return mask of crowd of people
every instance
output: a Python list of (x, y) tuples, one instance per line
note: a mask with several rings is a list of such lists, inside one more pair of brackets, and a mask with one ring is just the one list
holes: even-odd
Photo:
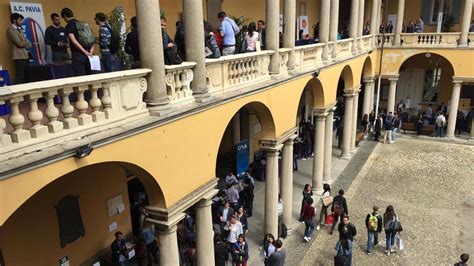
[[(404, 24), (402, 27), (402, 32), (405, 33), (422, 33), (424, 32), (425, 24), (422, 17), (420, 17), (415, 21), (417, 22), (413, 22), (411, 19), (406, 26)], [(388, 23), (382, 22), (379, 28), (379, 33), (390, 33), (388, 34), (394, 33), (394, 27), (393, 22), (389, 19)], [(370, 27), (369, 25), (369, 29), (370, 31)]]

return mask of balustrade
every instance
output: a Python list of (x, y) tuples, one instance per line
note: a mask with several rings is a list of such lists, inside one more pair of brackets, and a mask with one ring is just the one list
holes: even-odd
[(148, 111), (142, 99), (147, 87), (145, 76), (151, 71), (147, 69), (125, 71), (53, 80), (4, 87), (0, 92), (0, 104), (7, 104), (11, 110), (10, 114), (0, 116), (0, 155), (9, 157), (38, 149), (89, 134), (95, 131), (117, 126), (117, 123), (126, 123), (133, 119), (148, 116)]
[(341, 59), (352, 56), (352, 45), (354, 45), (354, 39), (352, 38), (347, 38), (349, 39), (340, 40), (336, 43), (338, 51), (337, 56), (338, 59)]
[(192, 62), (183, 62), (182, 64), (178, 65), (165, 66), (166, 72), (166, 80), (167, 94), (171, 104), (186, 103), (194, 101), (193, 93), (191, 89), (190, 85), (193, 79), (193, 73), (192, 68), (197, 64)]
[(382, 42), (384, 47), (391, 47), (393, 45), (394, 35), (395, 34), (383, 34), (385, 35), (380, 34), (378, 35), (377, 36), (377, 46), (380, 47), (382, 46)]
[(294, 51), (295, 51), (295, 65), (296, 69), (303, 70), (313, 69), (318, 66), (322, 65), (322, 56), (323, 48), (324, 44), (320, 43), (316, 44), (306, 45), (296, 47)]
[(280, 63), (280, 75), (287, 75), (288, 73), (288, 62), (290, 54), (292, 50), (293, 49), (287, 48), (281, 48), (279, 49)]
[(457, 47), (458, 43), (461, 33), (409, 33), (401, 35), (402, 42), (402, 46), (407, 47), (444, 47), (442, 48), (449, 47)]

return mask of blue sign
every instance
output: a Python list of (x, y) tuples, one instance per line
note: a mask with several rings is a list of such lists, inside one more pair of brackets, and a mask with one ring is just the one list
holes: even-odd
[(236, 144), (235, 149), (236, 147), (236, 159), (237, 157), (236, 164), (236, 175), (238, 176), (242, 176), (248, 168), (249, 162), (249, 142), (248, 140), (244, 140)]

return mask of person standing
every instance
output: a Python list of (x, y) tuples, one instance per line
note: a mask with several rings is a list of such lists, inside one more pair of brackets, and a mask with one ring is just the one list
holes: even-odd
[(275, 246), (275, 239), (273, 235), (271, 234), (267, 234), (264, 239), (263, 242), (262, 246), (260, 247), (261, 253), (261, 258), (263, 259), (264, 265), (268, 265), (269, 264), (268, 260), (270, 256), (274, 253), (276, 249)]
[(238, 241), (235, 243), (231, 245), (233, 249), (232, 254), (233, 260), (236, 264), (236, 266), (246, 266), (249, 256), (249, 249), (248, 244), (245, 240), (245, 236), (243, 234), (239, 234), (238, 237)]
[(304, 207), (303, 216), (303, 220), (305, 224), (304, 239), (307, 243), (311, 240), (311, 237), (315, 227), (313, 218), (314, 218), (316, 210), (315, 209), (312, 205), (314, 200), (310, 197)]
[(262, 20), (258, 20), (257, 25), (257, 29), (259, 34), (259, 38), (261, 50), (264, 50), (265, 48), (265, 41), (266, 35), (265, 22)]
[(374, 124), (376, 119), (375, 112), (376, 111), (372, 110), (369, 115), (369, 120), (368, 131), (369, 133), (373, 131), (374, 129)]
[(342, 223), (339, 223), (338, 228), (339, 236), (339, 240), (346, 239), (353, 241), (354, 236), (358, 235), (357, 234), (356, 226), (349, 222), (349, 216), (345, 215), (342, 220)]
[(390, 33), (391, 34), (393, 30), (393, 24), (391, 20), (388, 22), (388, 24), (386, 28), (386, 33)]
[(17, 13), (13, 13), (10, 17), (10, 22), (12, 23), (8, 28), (6, 34), (7, 38), (12, 46), (12, 55), (15, 66), (15, 73), (16, 71), (15, 80), (15, 84), (20, 84), (24, 83), (25, 75), (25, 68), (29, 63), (29, 59), (28, 50), (31, 46), (30, 41), (26, 37), (23, 30), (22, 26), (24, 18), (21, 14)]
[(136, 17), (132, 17), (131, 22), (131, 30), (127, 35), (125, 43), (125, 52), (133, 57), (133, 68), (138, 68), (140, 65), (140, 54), (139, 49), (138, 30), (137, 19)]
[(419, 18), (415, 26), (416, 32), (417, 33), (423, 33), (424, 31), (424, 22), (422, 17), (419, 17)]
[(225, 266), (228, 260), (229, 254), (229, 246), (221, 240), (221, 235), (217, 233), (217, 234), (214, 235), (214, 250), (215, 266)]
[(227, 16), (225, 12), (220, 12), (218, 15), (218, 19), (221, 21), (220, 32), (223, 39), (222, 44), (223, 49), (222, 50), (222, 54), (225, 56), (234, 54), (236, 50), (236, 40), (235, 35), (240, 31), (238, 26), (237, 25), (234, 20), (233, 20), (228, 17)]
[[(332, 203), (332, 198), (331, 194), (330, 185), (329, 184), (325, 184), (323, 185), (322, 202), (322, 207), (320, 212), (320, 216), (317, 224), (316, 229), (318, 232), (320, 229), (320, 225), (327, 225), (325, 224), (325, 220), (327, 217), (327, 210)], [(326, 204), (325, 203), (325, 202), (331, 202)]]
[[(228, 200), (225, 200), (222, 207), (221, 206), (218, 213), (219, 217), (220, 225), (221, 232), (225, 232), (224, 229), (227, 224), (231, 219), (231, 217), (235, 214), (234, 210), (230, 207), (230, 204)], [(225, 238), (228, 236), (225, 234), (223, 234), (223, 237)]]
[(389, 205), (386, 210), (386, 211), (383, 216), (383, 224), (385, 232), (386, 238), (386, 253), (388, 257), (391, 253), (395, 252), (393, 246), (395, 243), (395, 237), (397, 232), (392, 229), (392, 223), (399, 220), (398, 216), (397, 215), (394, 210), (394, 207), (391, 205)]
[(424, 122), (424, 118), (422, 114), (419, 114), (417, 120), (417, 125), (416, 123), (417, 129), (416, 127), (417, 131), (417, 136), (420, 136), (422, 133)]
[(303, 197), (300, 212), (300, 221), (304, 222), (303, 218), (303, 214), (305, 205), (306, 205), (311, 198), (313, 194), (312, 190), (312, 186), (310, 184), (306, 184), (302, 193)]
[(252, 217), (253, 211), (254, 190), (254, 185), (251, 180), (250, 177), (246, 177), (248, 178), (244, 179), (243, 186), (243, 204), (245, 209), (247, 213), (247, 217)]
[(383, 143), (387, 143), (390, 144), (391, 142), (391, 138), (393, 126), (393, 118), (392, 111), (391, 113), (390, 111), (385, 120), (385, 127), (384, 138)]
[(269, 263), (267, 264), (270, 266), (283, 266), (285, 261), (286, 256), (286, 252), (282, 247), (283, 244), (281, 240), (279, 239), (278, 238), (275, 242), (276, 251), (272, 254), (271, 255), (268, 260)]
[(337, 242), (335, 248), (337, 252), (337, 256), (335, 258), (335, 265), (338, 266), (351, 266), (352, 264), (352, 241), (348, 239), (342, 239)]
[(436, 137), (443, 138), (444, 136), (444, 128), (446, 125), (446, 119), (443, 113), (444, 112), (440, 112), (435, 121), (436, 125)]
[(87, 44), (86, 48), (82, 45), (87, 43), (83, 42), (79, 37), (78, 24), (82, 29), (86, 24), (82, 22), (78, 22), (74, 17), (73, 11), (68, 8), (63, 8), (61, 12), (61, 16), (67, 23), (65, 30), (69, 41), (71, 53), (72, 63), (72, 67), (74, 72), (76, 76), (80, 76), (88, 74), (91, 74), (91, 68), (90, 64), (89, 57), (92, 57), (94, 50), (94, 44)]
[(117, 51), (114, 51), (110, 48), (114, 45), (113, 42), (113, 38), (112, 34), (114, 34), (110, 24), (106, 21), (106, 17), (104, 13), (96, 13), (95, 18), (94, 17), (95, 22), (99, 27), (99, 38), (100, 50), (102, 59), (102, 63), (104, 67), (104, 72), (112, 72), (117, 70), (115, 66), (116, 64), (116, 59), (114, 54)]
[(465, 266), (469, 265), (467, 263), (469, 259), (469, 254), (465, 253), (462, 253), (460, 257), (460, 261), (453, 265), (458, 266)]
[(371, 253), (372, 247), (378, 245), (378, 235), (381, 231), (383, 226), (382, 219), (381, 215), (377, 213), (379, 209), (377, 206), (373, 206), (373, 211), (366, 216), (365, 222), (368, 233), (367, 252), (368, 255), (372, 254)]
[(374, 129), (375, 131), (374, 139), (375, 141), (379, 141), (379, 138), (381, 134), (382, 129), (384, 124), (383, 121), (383, 117), (380, 113), (375, 123)]
[(397, 139), (397, 135), (396, 135), (398, 130), (401, 126), (401, 121), (397, 114), (395, 114), (393, 120), (393, 126), (391, 134), (392, 139), (392, 143), (395, 143)]
[(135, 249), (137, 260), (138, 266), (145, 266), (149, 265), (149, 257), (147, 249), (146, 243), (142, 235), (138, 235), (137, 237)]
[(176, 27), (176, 31), (175, 35), (174, 40), (177, 46), (178, 53), (182, 59), (185, 59), (185, 38), (184, 25), (183, 21), (177, 21), (175, 25)]
[(241, 222), (243, 229), (244, 235), (248, 233), (248, 229), (249, 229), (247, 216), (243, 206), (239, 206), (235, 215), (236, 215), (238, 221)]
[(151, 223), (147, 222), (145, 222), (145, 224), (141, 232), (145, 242), (148, 254), (152, 254), (149, 257), (149, 262), (153, 261), (151, 259), (153, 258), (155, 262), (158, 262), (157, 249), (157, 243), (155, 239), (156, 235), (154, 227)]
[(338, 195), (334, 197), (332, 206), (331, 211), (333, 214), (334, 219), (330, 232), (331, 236), (340, 218), (342, 222), (342, 220), (345, 215), (348, 215), (348, 209), (346, 200), (344, 196), (344, 190), (340, 189)]
[(112, 255), (112, 262), (114, 265), (125, 266), (126, 264), (127, 257), (126, 256), (126, 242), (123, 236), (122, 232), (118, 231), (115, 234), (115, 239), (112, 243), (111, 245)]
[(230, 246), (232, 246), (239, 241), (239, 236), (244, 234), (242, 224), (238, 221), (236, 216), (235, 215), (230, 218), (230, 220), (224, 228), (224, 230), (228, 232), (228, 236), (227, 240)]
[(259, 34), (256, 30), (256, 26), (254, 22), (251, 22), (248, 27), (247, 31), (245, 35), (246, 45), (247, 43), (246, 52), (255, 52), (257, 49), (256, 45), (259, 38)]
[(52, 62), (64, 62), (70, 60), (69, 56), (67, 48), (68, 48), (68, 38), (66, 35), (65, 28), (61, 26), (61, 22), (60, 17), (57, 13), (52, 13), (51, 16), (52, 24), (46, 29), (45, 34), (45, 44), (51, 46), (52, 56)]

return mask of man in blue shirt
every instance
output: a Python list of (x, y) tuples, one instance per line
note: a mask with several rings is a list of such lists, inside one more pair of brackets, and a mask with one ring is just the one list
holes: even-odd
[(221, 22), (220, 32), (222, 37), (222, 47), (223, 45), (222, 53), (225, 57), (225, 55), (230, 55), (234, 54), (235, 50), (236, 40), (235, 35), (239, 32), (239, 28), (235, 22), (227, 16), (225, 12), (221, 12), (218, 14), (218, 18)]
[(116, 71), (115, 67), (115, 55), (111, 53), (109, 46), (110, 46), (112, 41), (112, 37), (111, 26), (107, 23), (105, 13), (97, 13), (95, 16), (95, 21), (99, 28), (99, 41), (103, 67), (104, 67), (104, 72), (111, 72)]

